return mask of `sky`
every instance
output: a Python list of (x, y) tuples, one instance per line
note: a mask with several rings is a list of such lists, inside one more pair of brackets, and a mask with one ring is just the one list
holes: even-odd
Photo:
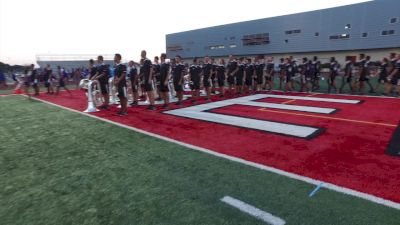
[(35, 63), (37, 54), (122, 54), (124, 61), (140, 59), (140, 50), (147, 50), (149, 59), (165, 51), (165, 34), (243, 21), (289, 14), (363, 2), (367, 0), (254, 0), (250, 1), (220, 0), (143, 0), (139, 1), (127, 0), (0, 0), (0, 61), (11, 64), (26, 64)]

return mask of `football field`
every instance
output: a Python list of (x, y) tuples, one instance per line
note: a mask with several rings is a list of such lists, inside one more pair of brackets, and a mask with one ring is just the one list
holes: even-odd
[[(398, 99), (340, 95), (294, 93), (290, 94), (269, 93), (231, 98), (193, 106), (188, 102), (181, 108), (172, 107), (169, 111), (147, 111), (144, 107), (130, 108), (128, 117), (118, 117), (113, 115), (117, 110), (115, 106), (109, 111), (93, 113), (89, 117), (77, 112), (83, 111), (86, 105), (85, 96), (77, 90), (71, 98), (65, 93), (58, 97), (43, 95), (39, 100), (29, 100), (22, 96), (12, 96), (0, 97), (0, 149), (0, 199), (2, 203), (0, 217), (5, 224), (274, 224), (273, 217), (290, 224), (397, 224), (400, 219), (400, 158), (385, 155), (389, 143), (393, 142), (400, 118)], [(248, 207), (256, 216), (237, 206), (228, 203), (230, 198), (254, 207)]]

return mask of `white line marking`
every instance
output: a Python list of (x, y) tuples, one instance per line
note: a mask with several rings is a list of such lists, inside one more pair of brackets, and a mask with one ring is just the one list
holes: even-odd
[(299, 100), (313, 101), (324, 102), (338, 103), (349, 104), (356, 104), (360, 103), (360, 100), (352, 100), (340, 99), (328, 98), (310, 97), (296, 96), (278, 95), (272, 95), (268, 94), (267, 97), (270, 98), (288, 99)]
[(284, 225), (286, 222), (280, 218), (275, 216), (271, 214), (246, 203), (236, 199), (229, 196), (226, 196), (221, 199), (221, 201), (238, 209), (241, 211), (251, 215), (259, 219), (272, 225)]
[(75, 110), (40, 99), (32, 97), (35, 99), (42, 102), (73, 112), (93, 118), (118, 126), (153, 137), (189, 148), (198, 151), (239, 163), (256, 168), (273, 173), (308, 183), (314, 185), (319, 185), (322, 181), (326, 189), (332, 190), (341, 193), (356, 197), (389, 207), (400, 210), (400, 203), (395, 202), (388, 200), (369, 194), (364, 193), (351, 189), (335, 185), (324, 181), (311, 178), (299, 175), (282, 170), (267, 166), (249, 161), (243, 159), (220, 153), (204, 148), (196, 146), (182, 142), (166, 137), (152, 133), (136, 128), (132, 127), (109, 120)]

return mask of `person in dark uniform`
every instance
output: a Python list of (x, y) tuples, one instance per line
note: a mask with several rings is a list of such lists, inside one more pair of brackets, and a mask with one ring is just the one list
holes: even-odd
[(245, 66), (245, 93), (249, 93), (251, 88), (252, 88), (253, 84), (254, 70), (254, 64), (252, 62), (251, 58), (247, 58), (247, 62)]
[(313, 84), (312, 91), (319, 90), (320, 86), (320, 76), (321, 66), (321, 62), (319, 61), (317, 56), (314, 56), (313, 59), (312, 63), (313, 75)]
[(282, 90), (283, 84), (285, 80), (286, 75), (284, 74), (286, 74), (285, 67), (284, 58), (282, 58), (281, 57), (280, 62), (278, 66), (279, 70), (279, 89)]
[(129, 106), (134, 106), (138, 105), (139, 95), (138, 91), (139, 85), (138, 71), (136, 67), (136, 65), (138, 64), (133, 61), (129, 61), (128, 65), (129, 69), (128, 77), (129, 77), (131, 85), (131, 89), (133, 98), (133, 102), (129, 104), (131, 105)]
[[(384, 57), (381, 61), (379, 67), (378, 75), (379, 74), (378, 82), (375, 87), (375, 90), (378, 92), (380, 88), (381, 85), (385, 86), (385, 85), (388, 81), (388, 70), (389, 62), (388, 58)], [(383, 94), (386, 95), (385, 91)]]
[(256, 61), (254, 66), (255, 66), (256, 84), (256, 91), (261, 91), (262, 86), (263, 82), (264, 74), (265, 63), (263, 62), (264, 60), (264, 56), (262, 55), (260, 55), (256, 57)]
[(108, 109), (109, 107), (109, 90), (108, 80), (110, 76), (110, 72), (109, 65), (104, 64), (104, 59), (101, 55), (97, 57), (97, 62), (96, 75), (92, 76), (92, 80), (98, 80), (100, 84), (100, 87), (104, 102), (99, 108), (104, 109)]
[(30, 76), (31, 76), (31, 72), (29, 67), (26, 67), (22, 76), (20, 77), (22, 77), (23, 85), (24, 94), (26, 94), (27, 95), (30, 100), (31, 98), (31, 96), (29, 88), (30, 88), (31, 81)]
[(163, 98), (164, 103), (163, 107), (164, 109), (168, 109), (169, 105), (169, 88), (170, 70), (170, 64), (166, 62), (166, 54), (164, 53), (162, 53), (160, 57), (161, 58), (160, 71), (160, 93), (162, 100)]
[(370, 60), (370, 56), (365, 56), (364, 54), (360, 54), (360, 59), (358, 63), (357, 64), (359, 75), (359, 87), (358, 91), (362, 94), (364, 93), (365, 83), (365, 82), (369, 85), (370, 89), (369, 93), (373, 93), (376, 91), (374, 91), (372, 86), (369, 81), (369, 76), (371, 64)]
[(229, 57), (229, 61), (227, 67), (228, 72), (227, 73), (228, 90), (230, 93), (234, 93), (231, 91), (234, 91), (235, 79), (236, 74), (238, 70), (238, 64), (236, 60), (233, 55), (230, 55)]
[(201, 75), (202, 69), (198, 63), (198, 59), (196, 58), (193, 59), (193, 63), (189, 68), (189, 74), (190, 84), (192, 92), (192, 103), (196, 103), (200, 94), (200, 87)]
[(305, 67), (305, 82), (306, 90), (307, 92), (311, 92), (312, 91), (313, 81), (313, 72), (311, 71), (312, 69), (312, 60), (308, 60), (308, 61)]
[(179, 55), (178, 54), (175, 58), (175, 65), (173, 69), (173, 80), (174, 88), (178, 98), (178, 103), (177, 101), (176, 105), (182, 105), (183, 97), (183, 82), (185, 70), (185, 66), (181, 61), (181, 56)]
[(336, 86), (336, 78), (338, 74), (340, 69), (340, 65), (339, 64), (336, 60), (335, 57), (331, 57), (330, 61), (329, 74), (329, 78), (327, 79), (328, 85), (328, 93), (330, 93), (332, 88), (334, 89), (337, 94), (338, 92), (338, 90)]
[(244, 57), (241, 57), (239, 60), (238, 66), (238, 70), (236, 74), (236, 94), (238, 95), (242, 94), (244, 90), (243, 91), (244, 74), (246, 66), (245, 65)]
[(97, 74), (97, 69), (95, 65), (95, 63), (93, 59), (90, 59), (89, 62), (89, 78), (90, 80), (94, 78), (93, 77)]
[(145, 50), (142, 50), (141, 54), (142, 62), (142, 66), (140, 69), (141, 76), (143, 77), (144, 85), (144, 90), (147, 94), (148, 99), (150, 103), (148, 107), (149, 110), (154, 110), (156, 109), (155, 104), (154, 94), (153, 77), (153, 73), (152, 64), (150, 60), (146, 58), (147, 54)]
[(64, 69), (63, 69), (59, 66), (57, 67), (58, 73), (58, 78), (57, 76), (58, 82), (56, 89), (56, 95), (60, 94), (59, 93), (60, 88), (64, 88), (64, 90), (66, 90), (72, 97), (72, 94), (68, 88), (66, 87), (65, 82), (65, 78), (66, 78), (64, 74)]
[(162, 99), (160, 93), (160, 70), (159, 57), (157, 56), (154, 57), (154, 62), (152, 66), (153, 72), (154, 83), (156, 84), (156, 89), (158, 97), (156, 99), (157, 101), (161, 101)]
[(127, 115), (127, 98), (126, 77), (126, 73), (127, 69), (125, 65), (121, 64), (121, 59), (122, 59), (121, 55), (117, 53), (114, 57), (114, 63), (115, 61), (114, 70), (114, 85), (116, 86), (118, 94), (118, 99), (119, 97), (120, 101), (121, 108), (117, 115), (122, 116)]
[(339, 93), (343, 93), (343, 90), (347, 83), (350, 89), (352, 94), (354, 93), (353, 78), (353, 63), (350, 56), (346, 56), (346, 61), (344, 69), (344, 73), (342, 77), (342, 82), (341, 86), (339, 90)]
[(300, 79), (301, 87), (300, 91), (302, 92), (306, 91), (308, 92), (307, 84), (306, 75), (308, 72), (307, 70), (309, 69), (308, 66), (308, 59), (309, 58), (305, 57), (302, 59), (302, 63), (298, 66), (298, 71), (300, 74)]
[(385, 94), (390, 95), (392, 93), (393, 89), (393, 85), (392, 83), (390, 74), (395, 70), (397, 59), (397, 54), (392, 52), (389, 57), (388, 72), (388, 81), (385, 85), (385, 89), (384, 93), (387, 93)]
[(212, 65), (210, 59), (207, 55), (204, 59), (205, 65), (204, 63), (203, 70), (203, 86), (207, 96), (206, 99), (207, 101), (211, 101), (211, 76), (213, 68), (213, 63)]
[(274, 68), (275, 66), (273, 62), (273, 57), (268, 57), (267, 60), (265, 72), (265, 83), (263, 89), (264, 89), (266, 90), (268, 85), (268, 90), (271, 91), (274, 87)]
[(289, 91), (293, 91), (293, 78), (295, 74), (295, 69), (292, 63), (289, 58), (286, 58), (285, 61), (285, 70), (286, 74), (285, 81), (285, 92)]
[(47, 89), (47, 94), (54, 94), (54, 91), (52, 83), (53, 77), (52, 70), (49, 64), (48, 64), (46, 68), (44, 70), (44, 76), (45, 86)]
[(219, 61), (219, 63), (216, 68), (217, 79), (219, 92), (219, 97), (222, 98), (224, 97), (225, 91), (225, 81), (226, 77), (225, 75), (226, 71), (225, 64), (225, 60), (221, 58)]
[(211, 76), (211, 93), (213, 94), (217, 93), (214, 91), (216, 91), (217, 79), (217, 65), (214, 58), (211, 58), (212, 69)]
[(388, 93), (391, 94), (393, 89), (397, 92), (397, 95), (400, 95), (400, 54), (398, 54), (396, 58), (396, 62), (395, 62), (393, 71), (390, 73), (389, 77), (391, 85), (391, 87)]
[(34, 91), (34, 95), (37, 96), (39, 96), (39, 77), (36, 69), (35, 68), (34, 64), (31, 64), (30, 67), (31, 74), (30, 77), (30, 81), (32, 82), (32, 86)]

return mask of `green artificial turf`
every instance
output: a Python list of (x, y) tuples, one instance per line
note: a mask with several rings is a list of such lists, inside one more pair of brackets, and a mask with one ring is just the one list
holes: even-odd
[(400, 211), (322, 188), (313, 198), (308, 197), (314, 186), (282, 176), (212, 156), (91, 118), (19, 96), (7, 96), (0, 99), (0, 224), (107, 224), (169, 224), (173, 225), (186, 224), (266, 224), (218, 200), (227, 195), (255, 206), (285, 220), (287, 224), (322, 225), (398, 225), (400, 220)]

